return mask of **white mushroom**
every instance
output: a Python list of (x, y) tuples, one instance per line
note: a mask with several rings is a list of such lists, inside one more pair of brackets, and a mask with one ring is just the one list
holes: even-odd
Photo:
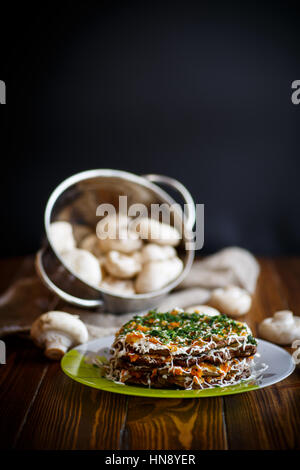
[(251, 297), (246, 290), (240, 288), (236, 286), (228, 286), (224, 288), (218, 288), (212, 291), (210, 302), (211, 305), (227, 315), (234, 317), (246, 314), (249, 310), (251, 306), (252, 301)]
[(80, 320), (78, 316), (69, 314), (69, 313), (57, 311), (50, 311), (37, 318), (32, 325), (30, 333), (31, 337), (37, 346), (44, 349), (45, 354), (49, 359), (59, 360), (67, 351), (71, 347), (88, 341), (88, 331), (84, 323)]
[(142, 265), (144, 263), (143, 254), (142, 256), (142, 251), (136, 251), (132, 253), (131, 254), (131, 255), (136, 261), (137, 262)]
[(296, 339), (298, 340), (294, 340), (291, 347), (295, 350), (292, 355), (295, 364), (300, 370), (300, 339)]
[(109, 238), (103, 239), (99, 239), (99, 243), (101, 251), (105, 253), (113, 250), (128, 254), (132, 253), (139, 250), (143, 245), (142, 241), (136, 233), (130, 231), (124, 230), (120, 230), (120, 237), (122, 238), (116, 239)]
[(152, 243), (148, 243), (150, 244), (147, 244), (142, 248), (141, 253), (143, 263), (145, 263), (151, 261), (160, 261), (169, 259), (175, 257), (177, 254), (175, 249), (173, 246), (165, 245), (167, 246), (162, 246)]
[(129, 229), (129, 223), (131, 219), (126, 215), (119, 213), (114, 215), (108, 215), (98, 222), (96, 229), (97, 236), (99, 240), (99, 245), (102, 252), (106, 253), (109, 251), (113, 250), (128, 254), (138, 250), (142, 247), (142, 242), (140, 239), (138, 234)]
[(292, 312), (287, 310), (276, 312), (271, 318), (267, 318), (260, 323), (258, 327), (259, 335), (269, 341), (282, 345), (290, 345), (296, 340), (300, 339), (300, 317), (294, 316)]
[(91, 226), (80, 224), (74, 224), (72, 225), (74, 238), (77, 246), (79, 247), (80, 244), (84, 238), (88, 237), (88, 235), (91, 235), (96, 232), (90, 227)]
[(182, 271), (183, 267), (183, 262), (177, 257), (168, 260), (160, 261), (152, 261), (144, 265), (141, 272), (138, 275), (136, 280), (135, 287), (137, 293), (145, 293), (154, 291), (158, 290), (162, 288), (177, 278)]
[(296, 365), (299, 370), (300, 368), (300, 348), (299, 348), (293, 353), (293, 357)]
[(118, 213), (114, 215), (108, 215), (100, 220), (97, 225), (96, 229), (97, 237), (102, 240), (107, 239), (119, 239), (120, 233), (128, 228), (128, 225), (131, 219), (125, 214)]
[(76, 245), (73, 233), (72, 225), (67, 222), (63, 221), (58, 221), (50, 224), (49, 231), (49, 239), (53, 246), (56, 251), (60, 254), (70, 250), (74, 249)]
[(194, 313), (203, 314), (207, 316), (217, 316), (221, 314), (218, 310), (214, 308), (207, 305), (200, 305), (196, 306), (190, 307), (186, 309), (185, 308), (185, 312), (190, 313)]
[(109, 274), (118, 278), (125, 279), (129, 279), (134, 277), (141, 269), (141, 265), (134, 256), (130, 256), (120, 253), (117, 251), (110, 251), (107, 255), (106, 260), (104, 264), (105, 269), (107, 270)]
[(66, 266), (83, 280), (88, 283), (93, 285), (97, 285), (101, 282), (102, 276), (99, 262), (97, 258), (92, 254), (86, 250), (80, 249), (75, 248), (75, 249), (62, 253), (62, 257), (64, 262)]
[(140, 219), (136, 226), (136, 231), (140, 234), (140, 238), (152, 241), (160, 245), (168, 245), (175, 246), (179, 244), (180, 240), (180, 235), (177, 229), (165, 223), (161, 223), (155, 219), (151, 219), (145, 217)]
[(106, 257), (107, 256), (103, 255), (99, 257), (98, 256), (98, 260), (101, 272), (101, 279), (100, 284), (101, 282), (107, 274), (107, 272), (105, 268)]
[(88, 251), (98, 258), (101, 257), (102, 253), (100, 246), (99, 240), (95, 234), (89, 234), (87, 237), (83, 238), (83, 240), (79, 243), (78, 247), (80, 248)]
[(135, 294), (135, 292), (134, 285), (132, 280), (124, 280), (118, 279), (112, 276), (107, 276), (100, 284), (100, 288), (102, 288), (116, 294), (128, 295), (130, 296)]

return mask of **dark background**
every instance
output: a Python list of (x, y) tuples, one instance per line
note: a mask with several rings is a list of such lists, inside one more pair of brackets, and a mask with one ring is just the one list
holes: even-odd
[(248, 248), (258, 254), (300, 254), (299, 179), (299, 151), (300, 107), (291, 103), (291, 82), (300, 78), (300, 42), (299, 11), (294, 2), (220, 2), (121, 2), (65, 1), (59, 3), (51, 2), (1, 5), (1, 41), (0, 78), (7, 84), (7, 104), (0, 107), (1, 196), (2, 210), (0, 256), (6, 256), (37, 251), (43, 232), (43, 211), (50, 193), (64, 178), (82, 170), (96, 168), (118, 168), (139, 174), (153, 172), (169, 175), (182, 181), (190, 190), (197, 202), (205, 204), (205, 253), (233, 244)]

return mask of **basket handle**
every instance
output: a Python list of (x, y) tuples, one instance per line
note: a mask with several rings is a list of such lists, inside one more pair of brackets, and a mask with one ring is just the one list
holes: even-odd
[(162, 184), (169, 186), (177, 191), (182, 197), (185, 205), (186, 215), (186, 225), (189, 230), (192, 230), (196, 220), (196, 216), (195, 205), (194, 201), (190, 193), (183, 184), (176, 180), (170, 177), (165, 176), (156, 174), (147, 174), (142, 176), (151, 182), (155, 183)]

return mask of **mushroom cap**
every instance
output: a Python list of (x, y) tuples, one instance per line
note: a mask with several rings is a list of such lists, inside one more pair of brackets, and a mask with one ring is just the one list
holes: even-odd
[(137, 293), (145, 293), (154, 291), (158, 290), (162, 288), (171, 282), (179, 276), (183, 269), (183, 263), (181, 259), (176, 257), (170, 259), (162, 261), (151, 261), (145, 264), (140, 272), (137, 276), (135, 284), (135, 288)]
[(101, 281), (102, 276), (100, 267), (98, 259), (91, 253), (87, 250), (75, 248), (75, 249), (65, 252), (62, 255), (63, 260), (68, 268), (81, 278), (86, 282), (94, 285), (98, 285)]
[(141, 269), (141, 263), (133, 256), (129, 256), (121, 253), (117, 251), (111, 250), (107, 255), (105, 263), (105, 267), (109, 274), (118, 278), (125, 279), (129, 279), (134, 277)]
[(103, 281), (100, 284), (100, 288), (102, 288), (113, 293), (131, 296), (135, 294), (134, 284), (132, 280), (128, 279), (119, 279), (109, 275), (105, 277)]
[(162, 246), (154, 243), (148, 243), (143, 247), (141, 251), (142, 260), (145, 264), (145, 262), (154, 261), (161, 261), (175, 257), (177, 253), (174, 247), (169, 245)]
[(282, 310), (284, 311), (278, 311), (274, 313), (273, 317), (273, 321), (276, 322), (284, 322), (285, 325), (293, 325), (295, 319), (292, 312), (287, 310)]
[(199, 305), (197, 306), (193, 306), (186, 309), (185, 308), (185, 312), (190, 313), (194, 313), (204, 314), (208, 316), (217, 316), (221, 314), (220, 311), (215, 308), (211, 307), (207, 305)]
[(210, 302), (212, 306), (229, 315), (234, 316), (242, 315), (248, 312), (251, 306), (252, 301), (251, 297), (246, 290), (240, 288), (236, 286), (228, 286), (224, 288), (218, 288), (213, 290), (211, 295)]
[(120, 229), (119, 238), (105, 238), (99, 239), (99, 245), (101, 250), (105, 253), (113, 250), (121, 252), (127, 254), (129, 254), (138, 250), (142, 247), (143, 243), (135, 232), (127, 230)]
[(107, 215), (98, 222), (96, 228), (96, 232), (98, 239), (102, 240), (111, 239), (120, 239), (120, 233), (127, 231), (130, 219), (126, 214), (118, 213), (115, 214)]
[(168, 245), (175, 246), (179, 244), (180, 240), (180, 234), (177, 229), (168, 224), (162, 223), (155, 219), (151, 219), (146, 217), (142, 217), (138, 222), (136, 226), (137, 231), (142, 239), (150, 240), (160, 245)]
[(94, 231), (90, 226), (82, 224), (73, 224), (72, 226), (73, 230), (73, 234), (75, 241), (76, 245), (80, 247), (80, 245), (84, 238), (87, 238), (89, 234), (90, 235), (95, 233), (95, 229)]
[(92, 234), (89, 234), (81, 240), (78, 246), (82, 249), (86, 250), (92, 253), (95, 257), (99, 258), (102, 254), (102, 252), (100, 248), (100, 245), (99, 240), (95, 234), (91, 233)]
[(53, 246), (58, 253), (62, 253), (74, 249), (76, 245), (73, 233), (72, 225), (70, 223), (63, 221), (57, 221), (50, 224), (49, 229), (49, 238)]
[(288, 345), (292, 344), (294, 340), (300, 339), (300, 317), (294, 316), (292, 312), (286, 310), (276, 312), (273, 316), (265, 319), (259, 324), (258, 330), (261, 337), (272, 342), (282, 345)]
[(30, 334), (38, 346), (43, 347), (47, 336), (49, 332), (54, 332), (58, 335), (61, 334), (70, 337), (73, 345), (84, 343), (88, 340), (88, 332), (86, 326), (79, 318), (79, 316), (59, 311), (49, 311), (36, 319), (31, 328)]
[(295, 350), (292, 355), (294, 361), (296, 366), (300, 369), (300, 339), (293, 341), (292, 348), (295, 349)]
[(127, 227), (131, 219), (128, 215), (121, 212), (117, 212), (114, 214), (109, 214), (104, 217), (99, 221), (97, 225), (98, 231), (100, 231), (103, 233), (110, 233), (116, 229), (120, 227)]

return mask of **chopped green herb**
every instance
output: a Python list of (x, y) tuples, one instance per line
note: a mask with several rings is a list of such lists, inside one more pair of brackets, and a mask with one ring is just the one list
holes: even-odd
[[(229, 334), (245, 335), (247, 331), (247, 326), (229, 318), (223, 314), (209, 317), (204, 314), (180, 312), (170, 312), (162, 313), (155, 310), (151, 310), (144, 316), (137, 315), (120, 329), (120, 334), (125, 334), (139, 330), (143, 332), (148, 337), (156, 337), (163, 343), (168, 343), (174, 339), (179, 344), (190, 344), (199, 337), (206, 341), (210, 340), (213, 335), (220, 337), (225, 337)], [(257, 344), (253, 336), (248, 335), (247, 339), (250, 344)]]
[(248, 343), (255, 345), (257, 345), (257, 341), (255, 339), (252, 335), (248, 335), (247, 339)]

